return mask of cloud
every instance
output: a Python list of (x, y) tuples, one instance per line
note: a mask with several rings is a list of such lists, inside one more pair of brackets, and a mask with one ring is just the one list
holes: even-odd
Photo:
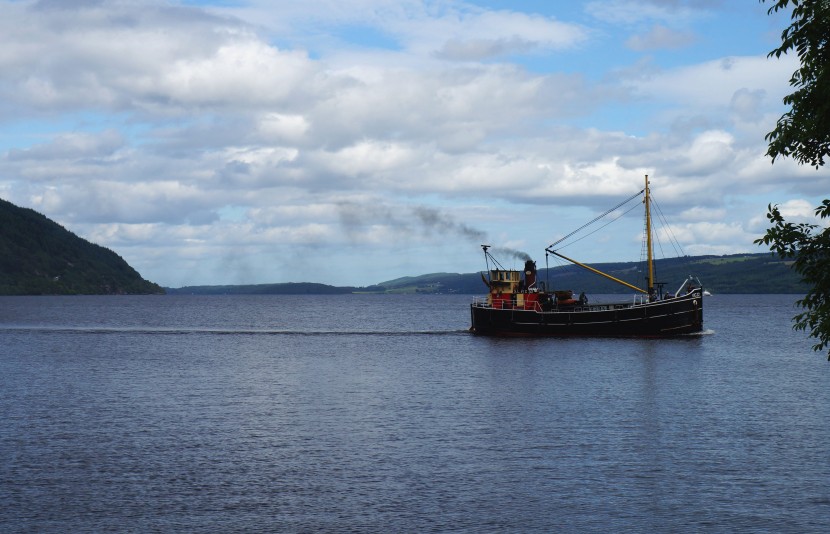
[(808, 201), (803, 199), (793, 199), (779, 205), (779, 212), (787, 219), (811, 220), (813, 221), (817, 219), (815, 215), (815, 206)]
[[(475, 270), (483, 241), (499, 248), (537, 250), (641, 188), (646, 173), (664, 209), (694, 250), (742, 249), (761, 207), (822, 194), (827, 182), (787, 160), (768, 164), (763, 137), (780, 114), (795, 59), (767, 60), (764, 51), (746, 55), (701, 54), (697, 39), (703, 22), (723, 16), (715, 2), (594, 2), (577, 6), (543, 5), (535, 12), (521, 3), (499, 11), (471, 2), (361, 0), (275, 3), (256, 0), (203, 7), (158, 1), (112, 2), (74, 2), (70, 11), (60, 2), (4, 2), (0, 37), (0, 194), (14, 202), (40, 210), (88, 238), (117, 249), (146, 276), (164, 284), (223, 283), (225, 271), (234, 271), (233, 282), (268, 282), (302, 273), (305, 280), (360, 284), (436, 270)], [(638, 53), (684, 45), (696, 53), (660, 56)], [(612, 239), (600, 252), (619, 259), (618, 243)], [(724, 54), (746, 52), (743, 47), (724, 47)], [(309, 259), (326, 250), (325, 262)]]
[(39, 111), (56, 111), (73, 108), (136, 112), (169, 116), (203, 106), (215, 110), (231, 106), (238, 108), (244, 97), (244, 106), (289, 105), (308, 96), (315, 73), (314, 65), (302, 51), (284, 51), (267, 44), (251, 29), (227, 19), (215, 17), (199, 10), (176, 7), (153, 2), (132, 4), (103, 2), (77, 6), (70, 23), (66, 24), (65, 11), (51, 5), (29, 8), (25, 3), (8, 5), (9, 13), (0, 26), (6, 33), (3, 42), (7, 51), (0, 56), (0, 67), (5, 71), (0, 91), (11, 108)]
[[(233, 9), (233, 13), (256, 25), (265, 24), (284, 34), (294, 34), (296, 39), (308, 39), (308, 34), (314, 35), (316, 39), (304, 41), (311, 49), (323, 43), (348, 48), (351, 44), (341, 35), (345, 28), (380, 33), (393, 43), (392, 49), (402, 49), (415, 56), (439, 58), (452, 61), (476, 61), (518, 54), (532, 54), (554, 50), (566, 50), (583, 43), (589, 38), (590, 30), (580, 24), (561, 21), (554, 17), (514, 10), (489, 10), (470, 2), (419, 1), (407, 0), (392, 2), (385, 0), (362, 0), (345, 2), (320, 1), (311, 3), (297, 3), (275, 10), (270, 2), (252, 1), (240, 9)], [(310, 24), (314, 26), (311, 32), (304, 32)], [(326, 37), (319, 35), (328, 30)]]
[(694, 41), (695, 37), (693, 33), (686, 31), (673, 29), (660, 25), (654, 25), (646, 34), (633, 36), (626, 41), (626, 46), (634, 50), (639, 51), (662, 49), (672, 49), (685, 47)]
[(632, 3), (625, 0), (598, 0), (589, 2), (585, 5), (585, 11), (595, 18), (610, 23), (631, 26), (647, 21), (671, 22), (675, 24), (688, 23), (705, 15), (703, 11), (711, 2), (703, 1), (663, 0), (646, 0), (636, 3)]
[(61, 134), (44, 144), (36, 145), (23, 149), (12, 149), (8, 151), (7, 158), (11, 161), (38, 161), (61, 160), (76, 160), (94, 158), (109, 158), (125, 145), (124, 137), (117, 131), (112, 128), (101, 132), (91, 133), (82, 132)]
[[(651, 98), (663, 101), (677, 103), (693, 109), (704, 110), (711, 108), (719, 111), (727, 108), (732, 102), (733, 96), (739, 91), (746, 91), (758, 97), (787, 94), (788, 88), (788, 81), (798, 62), (792, 58), (769, 59), (764, 55), (759, 56), (727, 57), (659, 71), (641, 72), (642, 76), (629, 75), (626, 79), (621, 80), (633, 93), (641, 98)], [(766, 101), (767, 105), (780, 103)]]
[[(563, 50), (579, 45), (587, 39), (586, 29), (574, 24), (568, 24), (550, 18), (507, 11), (497, 11), (472, 14), (442, 19), (439, 24), (442, 28), (430, 28), (430, 34), (444, 38), (443, 45), (436, 44), (435, 56), (445, 59), (468, 61), (476, 61), (496, 57), (530, 53), (546, 50)], [(419, 46), (432, 41), (435, 37), (424, 39), (423, 25), (418, 33)]]
[(745, 122), (756, 122), (764, 116), (763, 111), (763, 103), (766, 97), (766, 92), (762, 89), (751, 90), (744, 88), (740, 88), (734, 93), (730, 103), (730, 108), (738, 120)]

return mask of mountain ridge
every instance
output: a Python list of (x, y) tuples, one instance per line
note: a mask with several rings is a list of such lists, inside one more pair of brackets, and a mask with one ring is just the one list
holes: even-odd
[[(665, 289), (672, 292), (690, 275), (697, 277), (705, 288), (713, 293), (731, 293), (746, 294), (783, 293), (794, 294), (805, 293), (808, 288), (790, 267), (791, 262), (782, 260), (769, 253), (742, 253), (744, 254), (691, 256), (655, 260), (655, 278), (658, 283), (665, 283)], [(420, 277), (405, 277), (377, 284), (392, 292), (441, 293), (464, 293), (471, 294), (486, 293), (487, 289), (481, 278), (482, 272), (474, 273), (431, 274)], [(553, 289), (568, 289), (606, 294), (626, 294), (633, 290), (574, 265), (538, 269), (537, 279)], [(643, 262), (606, 262), (590, 264), (590, 266), (638, 287), (645, 287), (645, 267)]]
[[(657, 282), (665, 282), (666, 291), (674, 291), (690, 274), (699, 278), (704, 287), (714, 293), (787, 293), (796, 294), (806, 292), (807, 286), (799, 281), (797, 274), (790, 267), (790, 262), (783, 261), (768, 253), (693, 256), (655, 260)], [(481, 294), (488, 292), (479, 272), (469, 273), (449, 273), (440, 272), (397, 278), (366, 287), (338, 286), (307, 282), (244, 285), (190, 286), (179, 288), (165, 288), (168, 294), (346, 294), (354, 293)], [(626, 294), (631, 290), (573, 265), (539, 269), (538, 279), (554, 289), (569, 289), (606, 294)], [(644, 269), (641, 262), (609, 262), (591, 264), (591, 266), (640, 287), (644, 285)]]
[(147, 281), (120, 256), (111, 250), (81, 238), (45, 216), (32, 209), (20, 207), (0, 198), (0, 295), (146, 294), (163, 294), (164, 290), (157, 284)]
[[(180, 288), (163, 288), (142, 278), (125, 260), (111, 250), (86, 241), (33, 209), (19, 207), (0, 198), (0, 295), (139, 294), (284, 294), (323, 294), (334, 295), (360, 293), (481, 294), (488, 292), (480, 273), (453, 273), (439, 272), (397, 278), (366, 287), (336, 286), (315, 282), (298, 282), (237, 285), (187, 286)], [(657, 282), (666, 282), (665, 289), (670, 292), (691, 274), (699, 278), (704, 287), (713, 293), (805, 293), (808, 288), (790, 267), (791, 263), (768, 253), (692, 256), (655, 260)], [(598, 293), (627, 293), (631, 290), (574, 265), (540, 268), (537, 279), (551, 289), (568, 289)], [(645, 285), (643, 262), (607, 262), (590, 264), (595, 268), (641, 288)]]

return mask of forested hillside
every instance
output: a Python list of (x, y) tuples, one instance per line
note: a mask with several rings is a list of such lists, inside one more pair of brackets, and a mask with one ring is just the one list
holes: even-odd
[(145, 280), (122, 258), (112, 251), (84, 240), (43, 215), (31, 209), (19, 207), (0, 198), (0, 295), (112, 294), (160, 294), (164, 292), (160, 286)]
[(182, 294), (197, 295), (292, 295), (315, 294), (327, 294), (334, 295), (349, 294), (361, 291), (362, 288), (350, 287), (339, 287), (318, 283), (276, 283), (272, 284), (232, 285), (198, 286), (187, 286), (179, 288), (165, 288), (167, 294), (174, 295)]
[[(714, 293), (745, 293), (756, 294), (779, 293), (802, 294), (807, 290), (787, 263), (767, 253), (718, 256), (699, 256), (657, 260), (655, 278), (658, 283), (665, 283), (665, 291), (675, 291), (690, 274), (696, 276), (706, 289)], [(487, 292), (480, 273), (434, 273), (400, 278), (365, 287), (338, 287), (315, 283), (284, 283), (249, 285), (193, 286), (165, 289), (170, 294), (224, 294), (228, 295), (251, 294), (337, 294), (360, 293), (402, 293), (439, 294), (454, 293), (483, 294)], [(539, 280), (554, 289), (571, 289), (578, 292), (585, 291), (596, 294), (631, 293), (630, 289), (573, 265), (568, 265), (539, 270)], [(645, 266), (640, 262), (596, 263), (591, 266), (639, 287), (645, 286)]]
[[(655, 281), (665, 283), (666, 291), (675, 291), (689, 274), (697, 277), (706, 289), (714, 293), (783, 293), (802, 294), (807, 290), (789, 264), (768, 253), (719, 256), (703, 256), (662, 259), (655, 262)], [(381, 282), (379, 285), (392, 292), (447, 293), (486, 293), (487, 289), (482, 280), (480, 273), (457, 274), (453, 273), (436, 273)], [(631, 293), (630, 289), (573, 265), (566, 265), (548, 269), (540, 268), (538, 279), (554, 289), (570, 289), (595, 293)], [(592, 264), (591, 266), (638, 287), (645, 287), (645, 264), (637, 262)]]
[[(165, 289), (144, 279), (118, 255), (112, 251), (84, 240), (34, 210), (18, 207), (0, 198), (0, 295), (92, 294), (161, 294)], [(711, 293), (804, 293), (807, 289), (788, 264), (767, 253), (720, 256), (704, 256), (657, 260), (655, 280), (665, 282), (667, 291), (674, 291), (688, 275), (695, 275)], [(359, 292), (426, 293), (487, 293), (479, 273), (435, 273), (392, 280), (368, 287), (336, 287), (313, 283), (266, 284), (243, 286), (194, 286), (167, 290), (176, 294), (343, 294)], [(595, 293), (626, 293), (630, 290), (574, 265), (559, 266), (546, 271), (540, 264), (538, 279), (554, 289), (570, 289)], [(596, 268), (637, 286), (643, 287), (645, 275), (642, 263), (594, 263)]]

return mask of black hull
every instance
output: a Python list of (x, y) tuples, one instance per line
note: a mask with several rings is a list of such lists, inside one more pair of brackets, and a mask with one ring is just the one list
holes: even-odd
[(548, 311), (541, 311), (517, 309), (497, 309), (477, 303), (471, 305), (472, 331), (477, 334), (495, 336), (597, 336), (620, 337), (666, 337), (701, 332), (703, 328), (703, 299), (699, 290), (691, 294), (678, 298), (642, 304), (619, 303), (564, 307)]

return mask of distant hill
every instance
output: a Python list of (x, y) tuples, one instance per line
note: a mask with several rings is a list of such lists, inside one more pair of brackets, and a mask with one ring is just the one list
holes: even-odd
[(158, 285), (143, 279), (125, 260), (112, 251), (84, 240), (43, 215), (31, 209), (19, 207), (0, 198), (0, 295), (56, 295), (79, 294), (163, 294), (164, 290)]
[[(674, 291), (690, 275), (696, 276), (711, 293), (786, 293), (805, 293), (807, 288), (790, 267), (790, 262), (783, 261), (768, 253), (718, 256), (698, 256), (655, 260), (656, 282), (666, 282), (666, 290)], [(436, 273), (420, 276), (406, 277), (379, 283), (387, 292), (408, 293), (466, 293), (476, 294), (488, 292), (479, 273), (458, 274), (450, 273)], [(631, 290), (574, 265), (549, 268), (539, 268), (538, 280), (548, 282), (552, 289), (570, 289), (598, 294), (630, 293)], [(641, 288), (645, 285), (645, 266), (639, 262), (590, 264), (595, 268)]]
[(317, 294), (348, 294), (360, 292), (373, 292), (384, 291), (384, 288), (360, 288), (348, 286), (344, 287), (339, 287), (318, 283), (276, 283), (272, 284), (238, 285), (198, 286), (187, 286), (179, 288), (165, 288), (167, 294), (175, 295), (180, 294), (203, 295), (288, 295)]
[[(112, 251), (84, 240), (34, 210), (18, 207), (0, 198), (0, 295), (119, 294), (163, 294), (165, 289), (144, 279), (118, 255)], [(767, 253), (718, 256), (699, 256), (656, 260), (656, 281), (666, 283), (666, 290), (673, 291), (690, 274), (697, 277), (711, 293), (782, 293), (803, 294), (808, 290), (787, 262)], [(332, 294), (369, 293), (450, 293), (483, 294), (487, 291), (479, 272), (473, 273), (436, 273), (398, 278), (367, 287), (339, 287), (316, 283), (285, 283), (246, 285), (192, 286), (166, 289), (169, 294)], [(630, 293), (629, 289), (573, 265), (554, 267), (548, 270), (540, 265), (538, 278), (554, 289), (570, 289), (595, 293)], [(635, 262), (591, 264), (595, 268), (642, 288), (645, 279), (644, 264)]]
[[(666, 291), (675, 291), (690, 274), (698, 277), (706, 289), (713, 293), (737, 293), (760, 294), (778, 293), (803, 294), (807, 289), (787, 263), (767, 253), (718, 256), (698, 256), (656, 260), (655, 266), (657, 282), (665, 282)], [(349, 294), (354, 293), (485, 294), (487, 290), (480, 273), (435, 273), (398, 278), (367, 287), (339, 287), (316, 283), (284, 283), (249, 285), (193, 286), (178, 288), (165, 288), (168, 294), (226, 295), (279, 294)], [(629, 294), (631, 290), (574, 265), (539, 269), (539, 280), (548, 283), (552, 289), (572, 289), (578, 292), (584, 291), (595, 294)], [(593, 263), (591, 266), (639, 287), (644, 287), (645, 267), (642, 262)]]
[[(655, 267), (657, 282), (665, 282), (666, 291), (675, 291), (690, 274), (698, 277), (706, 289), (713, 293), (733, 293), (764, 294), (775, 293), (804, 294), (807, 289), (790, 266), (790, 262), (780, 260), (768, 253), (718, 256), (698, 256), (656, 260)], [(192, 286), (165, 289), (168, 294), (227, 295), (278, 294), (346, 294), (357, 293), (482, 294), (487, 292), (480, 273), (433, 273), (416, 276), (409, 276), (387, 281), (368, 287), (337, 286), (315, 283), (285, 283), (246, 285)], [(631, 290), (574, 265), (539, 269), (539, 281), (545, 281), (552, 289), (570, 289), (598, 294), (628, 294)], [(636, 286), (643, 287), (645, 277), (644, 264), (640, 262), (593, 263), (591, 266)]]

